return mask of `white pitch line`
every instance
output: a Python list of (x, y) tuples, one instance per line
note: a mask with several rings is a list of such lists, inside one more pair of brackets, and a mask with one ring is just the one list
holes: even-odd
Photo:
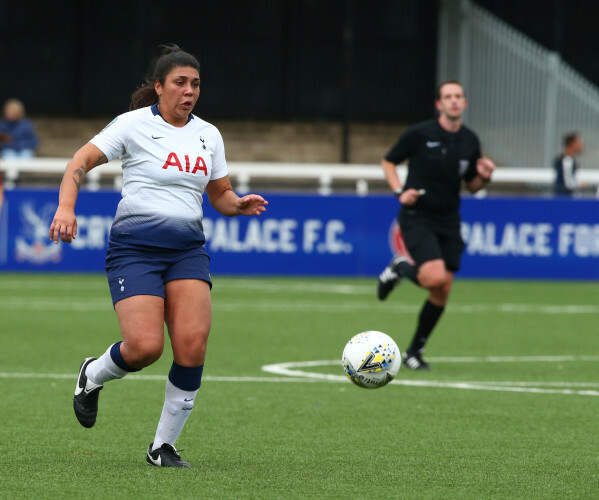
[[(551, 394), (588, 396), (599, 396), (599, 391), (591, 388), (599, 388), (599, 383), (551, 381), (542, 382), (504, 381), (450, 381), (428, 380), (409, 380), (397, 378), (390, 384), (414, 387), (447, 388), (470, 390), (475, 390), (522, 393)], [(298, 368), (309, 368), (334, 365), (341, 366), (341, 360), (314, 360), (307, 361), (279, 363), (262, 366), (262, 371), (279, 376), (275, 377), (239, 377), (207, 376), (203, 379), (208, 382), (303, 383), (327, 382), (332, 383), (350, 383), (346, 376), (339, 374), (329, 374), (301, 370)], [(479, 363), (546, 362), (599, 361), (599, 356), (587, 355), (562, 355), (557, 356), (449, 357), (428, 358), (436, 363)], [(75, 374), (61, 374), (19, 373), (0, 372), (0, 378), (9, 379), (77, 379)], [(166, 375), (132, 374), (125, 379), (136, 381), (149, 380), (165, 382)]]
[[(427, 359), (432, 363), (493, 363), (548, 362), (599, 361), (599, 355), (561, 355), (557, 356), (493, 356), (471, 357), (428, 357)], [(298, 368), (333, 365), (337, 364), (341, 366), (341, 359), (336, 360), (324, 360), (293, 362), (280, 363), (269, 365), (264, 365), (261, 370), (271, 373), (291, 375), (298, 372), (289, 368)]]
[[(355, 303), (350, 302), (328, 303), (307, 300), (299, 301), (261, 300), (249, 303), (245, 301), (215, 301), (212, 310), (216, 311), (245, 314), (247, 310), (278, 313), (301, 311), (328, 313), (360, 313), (365, 311), (372, 312), (373, 305), (365, 302)], [(35, 310), (68, 311), (112, 311), (112, 305), (107, 294), (105, 298), (96, 297), (85, 299), (78, 297), (68, 297), (54, 298), (46, 296), (33, 297), (29, 296), (15, 296), (7, 297), (0, 302), (0, 309), (7, 310)], [(533, 314), (556, 315), (561, 314), (570, 315), (593, 314), (599, 313), (599, 305), (586, 305), (562, 304), (558, 305), (544, 304), (516, 304), (504, 303), (502, 304), (454, 305), (447, 306), (450, 312), (456, 314), (485, 314), (491, 312), (509, 314)], [(376, 305), (377, 310), (402, 314), (414, 314), (420, 310), (421, 304), (396, 304), (389, 302)]]
[[(450, 388), (472, 390), (548, 394), (576, 395), (585, 396), (599, 396), (599, 391), (587, 389), (582, 390), (569, 388), (555, 389), (543, 387), (552, 385), (552, 383), (534, 382), (462, 382), (415, 380), (408, 380), (397, 378), (390, 383), (396, 385), (421, 387)], [(346, 377), (339, 375), (334, 375), (300, 370), (296, 368), (305, 368), (334, 365), (341, 365), (340, 360), (325, 360), (321, 361), (292, 362), (264, 365), (261, 369), (268, 373), (293, 377), (303, 377), (331, 382), (337, 382)], [(513, 362), (520, 361), (525, 358), (529, 361), (540, 362), (546, 362), (559, 360), (564, 361), (574, 361), (583, 360), (581, 356), (530, 356), (530, 357), (493, 357), (491, 362)], [(560, 387), (599, 387), (599, 384), (559, 382)], [(467, 359), (467, 362), (488, 362), (486, 357), (472, 358), (445, 358), (445, 362)], [(586, 361), (599, 361), (599, 356), (584, 356)], [(428, 358), (432, 361), (435, 358)]]
[[(397, 385), (422, 387), (443, 388), (449, 388), (471, 390), (493, 391), (500, 392), (511, 392), (526, 393), (549, 394), (575, 395), (599, 397), (599, 391), (595, 390), (553, 389), (538, 387), (530, 387), (516, 386), (479, 384), (468, 382), (457, 382), (421, 381), (400, 380), (396, 379), (390, 383)], [(572, 386), (576, 387), (579, 385), (573, 382)]]
[(498, 356), (476, 357), (431, 357), (427, 358), (432, 362), (439, 363), (485, 363), (540, 362), (561, 362), (584, 361), (599, 361), (599, 355), (568, 355), (548, 356)]
[[(213, 376), (203, 376), (202, 381), (229, 382), (303, 382), (318, 382), (319, 380), (315, 379), (311, 380), (303, 377), (235, 377)], [(36, 379), (67, 380), (71, 379), (75, 381), (78, 374), (23, 373), (5, 373), (0, 372), (0, 379)], [(154, 375), (130, 374), (123, 380), (144, 381), (160, 381), (164, 382), (168, 379), (166, 375)], [(345, 377), (341, 377), (344, 382)]]
[[(533, 385), (553, 385), (549, 383), (531, 383), (515, 382), (511, 383), (507, 382), (496, 383), (490, 382), (452, 382), (396, 379), (390, 384), (412, 387), (441, 388), (506, 392), (592, 396), (599, 397), (599, 391), (587, 389), (582, 390), (566, 388), (562, 389), (555, 389), (532, 386)], [(331, 375), (303, 372), (294, 372), (296, 377), (229, 377), (207, 376), (202, 379), (207, 382), (241, 382), (264, 383), (313, 383), (322, 382), (347, 384), (351, 382), (343, 375)], [(8, 378), (15, 379), (19, 378), (40, 379), (61, 379), (76, 380), (76, 375), (70, 374), (9, 373), (0, 373), (0, 378)], [(124, 380), (143, 381), (149, 380), (165, 382), (167, 377), (162, 375), (135, 375), (131, 374)], [(591, 385), (584, 383), (577, 383), (559, 382), (561, 387), (586, 387)], [(599, 384), (593, 385), (599, 387)]]

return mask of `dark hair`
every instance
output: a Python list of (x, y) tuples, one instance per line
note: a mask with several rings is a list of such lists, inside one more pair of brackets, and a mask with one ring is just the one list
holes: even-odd
[(184, 51), (175, 44), (158, 46), (161, 50), (161, 54), (158, 58), (154, 60), (152, 72), (147, 78), (144, 84), (132, 94), (129, 110), (134, 110), (143, 107), (150, 106), (158, 102), (158, 96), (155, 91), (154, 85), (157, 79), (162, 84), (164, 84), (165, 78), (172, 69), (176, 67), (194, 67), (199, 73), (200, 67), (198, 60), (192, 55)]
[(572, 132), (567, 134), (564, 136), (564, 146), (567, 147), (571, 145), (579, 138), (579, 134), (576, 132)]
[[(463, 86), (460, 81), (459, 81), (455, 79), (449, 79), (451, 80), (446, 80), (444, 81), (437, 87), (435, 95), (435, 100), (439, 101), (441, 98), (441, 88), (445, 85), (450, 84), (454, 84), (459, 85), (462, 89), (463, 91)], [(465, 96), (465, 91), (464, 94)]]

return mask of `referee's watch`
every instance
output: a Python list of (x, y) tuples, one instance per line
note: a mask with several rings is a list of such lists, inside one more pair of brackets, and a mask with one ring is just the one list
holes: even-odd
[(404, 190), (403, 187), (402, 187), (395, 189), (393, 192), (395, 196), (399, 198), (401, 194), (402, 194)]

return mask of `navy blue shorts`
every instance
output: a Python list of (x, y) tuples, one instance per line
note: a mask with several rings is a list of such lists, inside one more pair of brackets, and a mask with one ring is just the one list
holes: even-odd
[(128, 244), (110, 240), (105, 262), (111, 296), (114, 304), (120, 300), (134, 295), (153, 295), (165, 298), (165, 283), (177, 279), (196, 279), (205, 281), (212, 287), (209, 266), (210, 258), (204, 247), (198, 247), (187, 250), (177, 250)]
[(460, 267), (462, 254), (465, 246), (460, 233), (460, 221), (458, 217), (438, 218), (431, 218), (419, 215), (413, 215), (406, 211), (402, 210), (399, 215), (399, 222), (404, 240), (410, 254), (418, 267), (425, 262), (438, 259), (444, 260), (446, 269), (456, 273)]

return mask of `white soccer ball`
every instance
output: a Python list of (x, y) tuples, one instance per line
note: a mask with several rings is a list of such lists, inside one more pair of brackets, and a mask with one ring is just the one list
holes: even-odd
[(384, 386), (394, 379), (400, 369), (401, 359), (399, 348), (393, 339), (384, 333), (377, 331), (366, 331), (356, 335), (349, 340), (344, 349), (342, 357), (343, 368), (348, 378), (355, 384), (364, 388), (376, 388)]

